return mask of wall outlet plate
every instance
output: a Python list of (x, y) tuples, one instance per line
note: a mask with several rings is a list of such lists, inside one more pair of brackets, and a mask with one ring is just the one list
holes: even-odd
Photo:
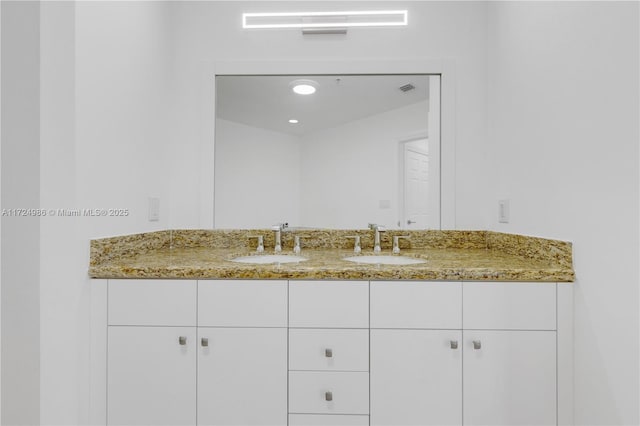
[(499, 223), (509, 223), (509, 200), (507, 199), (502, 199), (504, 200), (499, 200), (499, 208), (498, 219)]

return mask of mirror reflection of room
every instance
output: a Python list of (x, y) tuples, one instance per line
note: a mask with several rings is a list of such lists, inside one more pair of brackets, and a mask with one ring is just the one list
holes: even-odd
[(215, 228), (265, 228), (277, 223), (288, 222), (290, 226), (321, 228), (365, 228), (370, 221), (394, 229), (440, 229), (440, 77), (436, 75), (415, 75), (272, 75), (264, 76), (242, 75), (216, 76), (215, 167)]

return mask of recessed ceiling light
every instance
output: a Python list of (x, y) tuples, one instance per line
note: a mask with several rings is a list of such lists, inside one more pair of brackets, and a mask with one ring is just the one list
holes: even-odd
[(300, 80), (295, 80), (290, 83), (290, 87), (291, 87), (294, 93), (302, 95), (309, 95), (315, 93), (318, 83), (312, 80), (302, 79), (298, 79)]
[(287, 121), (291, 124), (297, 124), (300, 122), (296, 119), (290, 119)]

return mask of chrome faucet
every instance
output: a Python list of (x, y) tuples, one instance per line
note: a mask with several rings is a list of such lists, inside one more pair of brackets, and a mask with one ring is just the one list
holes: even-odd
[(368, 224), (369, 229), (371, 229), (375, 231), (374, 238), (374, 253), (379, 253), (381, 252), (380, 241), (380, 232), (385, 232), (386, 228), (383, 226), (371, 223)]
[(273, 226), (272, 227), (272, 232), (273, 230), (275, 234), (275, 238), (274, 251), (279, 254), (282, 250), (281, 241), (281, 234), (284, 229), (288, 227), (288, 223), (281, 223)]

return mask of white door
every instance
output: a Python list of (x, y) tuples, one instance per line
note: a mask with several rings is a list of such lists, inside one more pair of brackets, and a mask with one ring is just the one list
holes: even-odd
[(108, 379), (107, 425), (196, 425), (196, 327), (145, 327), (111, 326), (108, 330)]
[(198, 425), (287, 425), (287, 328), (199, 328), (198, 347)]
[(371, 425), (460, 425), (462, 421), (462, 349), (461, 330), (377, 330), (371, 329), (371, 342), (371, 405), (370, 409)]
[(410, 143), (404, 143), (404, 222), (401, 226), (406, 229), (427, 229), (429, 222), (429, 157), (426, 152), (413, 147)]
[(510, 426), (523, 425), (556, 425), (556, 331), (464, 331), (464, 425), (506, 425)]

